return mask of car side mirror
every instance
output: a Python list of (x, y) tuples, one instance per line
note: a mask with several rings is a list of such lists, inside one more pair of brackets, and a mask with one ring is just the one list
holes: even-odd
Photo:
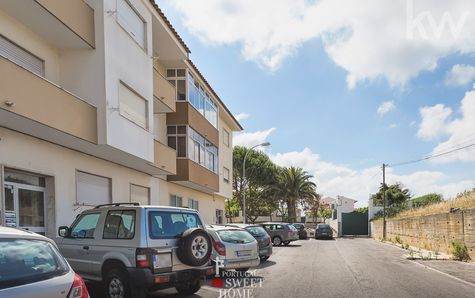
[(60, 226), (58, 229), (58, 235), (61, 237), (68, 237), (70, 232), (69, 227), (65, 226)]

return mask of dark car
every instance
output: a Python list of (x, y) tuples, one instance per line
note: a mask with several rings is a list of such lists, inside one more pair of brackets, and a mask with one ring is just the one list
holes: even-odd
[(296, 228), (291, 224), (287, 223), (273, 222), (269, 222), (260, 224), (264, 228), (271, 238), (273, 246), (279, 246), (283, 244), (287, 246), (290, 242), (299, 240), (298, 232)]
[(237, 224), (228, 224), (228, 226), (233, 226), (245, 229), (258, 241), (259, 247), (259, 255), (262, 261), (267, 260), (271, 256), (272, 252), (272, 246), (271, 239), (269, 235), (263, 227), (259, 225)]
[(316, 228), (315, 235), (315, 239), (324, 238), (328, 238), (333, 239), (333, 231), (329, 224), (318, 224)]
[(307, 236), (307, 232), (305, 228), (305, 225), (300, 223), (293, 223), (295, 224), (291, 224), (298, 230), (299, 239), (307, 239), (308, 235)]

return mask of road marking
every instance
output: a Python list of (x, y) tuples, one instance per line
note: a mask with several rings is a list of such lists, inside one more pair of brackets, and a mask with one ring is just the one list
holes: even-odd
[(475, 288), (475, 284), (472, 283), (455, 276), (452, 275), (439, 270), (428, 266), (415, 261), (412, 261), (412, 263), (416, 264), (424, 268), (434, 271), (458, 281)]

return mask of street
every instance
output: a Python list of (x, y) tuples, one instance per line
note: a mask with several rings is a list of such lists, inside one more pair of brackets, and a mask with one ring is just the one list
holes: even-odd
[[(261, 264), (254, 274), (258, 277), (263, 277), (262, 288), (254, 288), (250, 297), (284, 297), (288, 298), (299, 297), (473, 297), (475, 286), (467, 284), (408, 260), (402, 258), (404, 250), (366, 238), (340, 238), (333, 240), (302, 240), (295, 242), (288, 246), (274, 247), (274, 253), (268, 261)], [(219, 290), (211, 287), (211, 281), (207, 281), (200, 291), (192, 297), (219, 297)], [(154, 293), (149, 297), (178, 297), (174, 289)], [(92, 291), (91, 297), (100, 297), (97, 291)]]

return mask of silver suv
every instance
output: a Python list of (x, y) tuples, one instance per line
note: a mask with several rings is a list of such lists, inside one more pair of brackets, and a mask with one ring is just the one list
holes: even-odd
[(137, 203), (113, 203), (95, 207), (80, 214), (70, 227), (63, 226), (57, 231), (61, 237), (58, 241), (58, 247), (75, 271), (86, 279), (104, 282), (106, 297), (143, 297), (150, 291), (174, 287), (181, 294), (190, 295), (200, 290), (202, 277), (214, 274), (214, 268), (209, 261), (212, 248), (212, 244), (198, 211), (185, 208), (158, 206), (141, 206)]

